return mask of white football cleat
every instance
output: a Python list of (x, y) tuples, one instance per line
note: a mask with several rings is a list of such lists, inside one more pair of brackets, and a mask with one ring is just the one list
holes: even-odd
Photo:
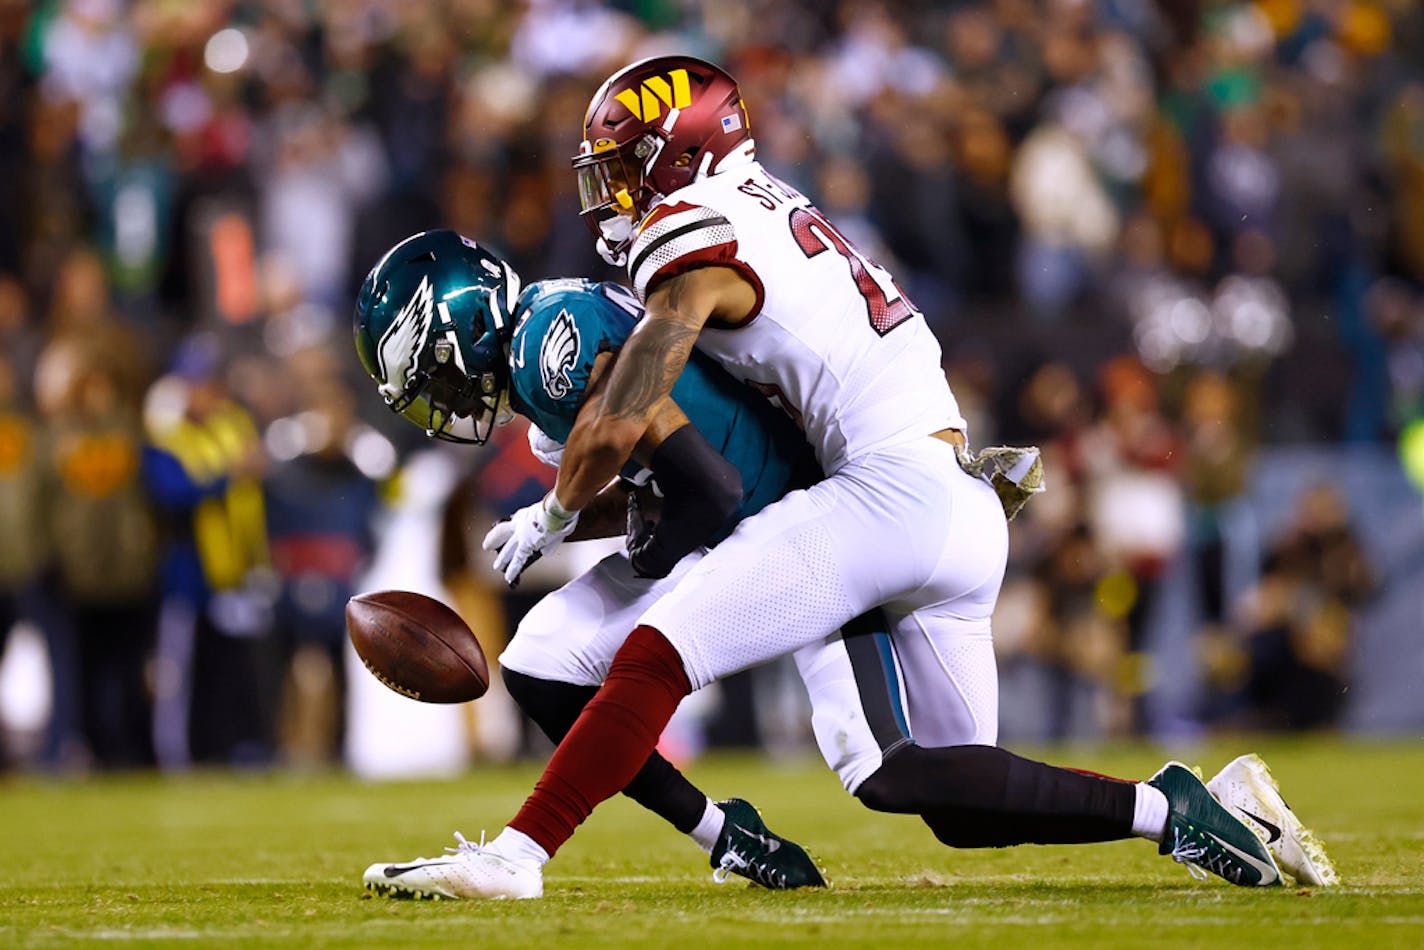
[(1301, 884), (1327, 886), (1339, 884), (1339, 876), (1323, 846), (1295, 815), (1281, 796), (1278, 785), (1264, 761), (1257, 754), (1248, 754), (1231, 761), (1206, 786), (1215, 797), (1264, 841), (1279, 865)]
[(524, 899), (542, 897), (542, 869), (532, 862), (512, 860), (486, 846), (482, 836), (479, 844), (471, 843), (456, 831), (457, 847), (445, 849), (448, 855), (431, 859), (419, 858), (403, 863), (376, 863), (367, 868), (363, 875), (364, 888), (379, 894), (420, 899)]

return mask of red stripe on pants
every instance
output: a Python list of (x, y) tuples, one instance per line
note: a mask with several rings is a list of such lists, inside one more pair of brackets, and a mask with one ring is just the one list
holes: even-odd
[(1116, 782), (1120, 782), (1132, 784), (1136, 784), (1135, 780), (1121, 778), (1089, 770), (1074, 768), (1066, 768), (1066, 771), (1074, 772), (1081, 775), (1103, 779)]

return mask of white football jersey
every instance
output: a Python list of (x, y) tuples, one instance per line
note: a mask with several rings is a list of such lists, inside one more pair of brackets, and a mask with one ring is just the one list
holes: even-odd
[(648, 213), (629, 252), (629, 276), (640, 300), (662, 280), (703, 265), (734, 267), (758, 290), (759, 305), (752, 321), (735, 329), (708, 323), (696, 345), (738, 378), (761, 391), (798, 421), (828, 475), (858, 456), (947, 428), (966, 428), (942, 369), (940, 346), (922, 316), (905, 297), (887, 271), (857, 251), (807, 199), (754, 162), (701, 180), (674, 193)]

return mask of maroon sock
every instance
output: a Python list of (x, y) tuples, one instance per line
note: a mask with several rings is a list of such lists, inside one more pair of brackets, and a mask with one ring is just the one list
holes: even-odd
[(531, 837), (552, 857), (596, 805), (621, 791), (642, 767), (681, 700), (692, 691), (679, 655), (666, 638), (653, 627), (639, 626), (633, 631), (615, 656), (604, 684), (585, 708), (556, 750), (534, 790), (509, 826)]
[(1108, 775), (1094, 771), (1076, 768), (1064, 767), (1066, 771), (1073, 772), (1082, 775), (1112, 781), (1132, 784), (1136, 784), (1138, 780), (1127, 779)]

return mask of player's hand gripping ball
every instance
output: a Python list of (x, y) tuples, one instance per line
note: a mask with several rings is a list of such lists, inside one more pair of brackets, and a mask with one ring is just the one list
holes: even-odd
[(366, 593), (349, 599), (346, 609), (347, 630), (355, 650), (368, 670), (387, 687), (412, 699), (433, 703), (461, 703), (481, 697), (490, 685), (487, 660), (472, 631), (451, 608), (437, 600), (415, 593), (395, 590)]

